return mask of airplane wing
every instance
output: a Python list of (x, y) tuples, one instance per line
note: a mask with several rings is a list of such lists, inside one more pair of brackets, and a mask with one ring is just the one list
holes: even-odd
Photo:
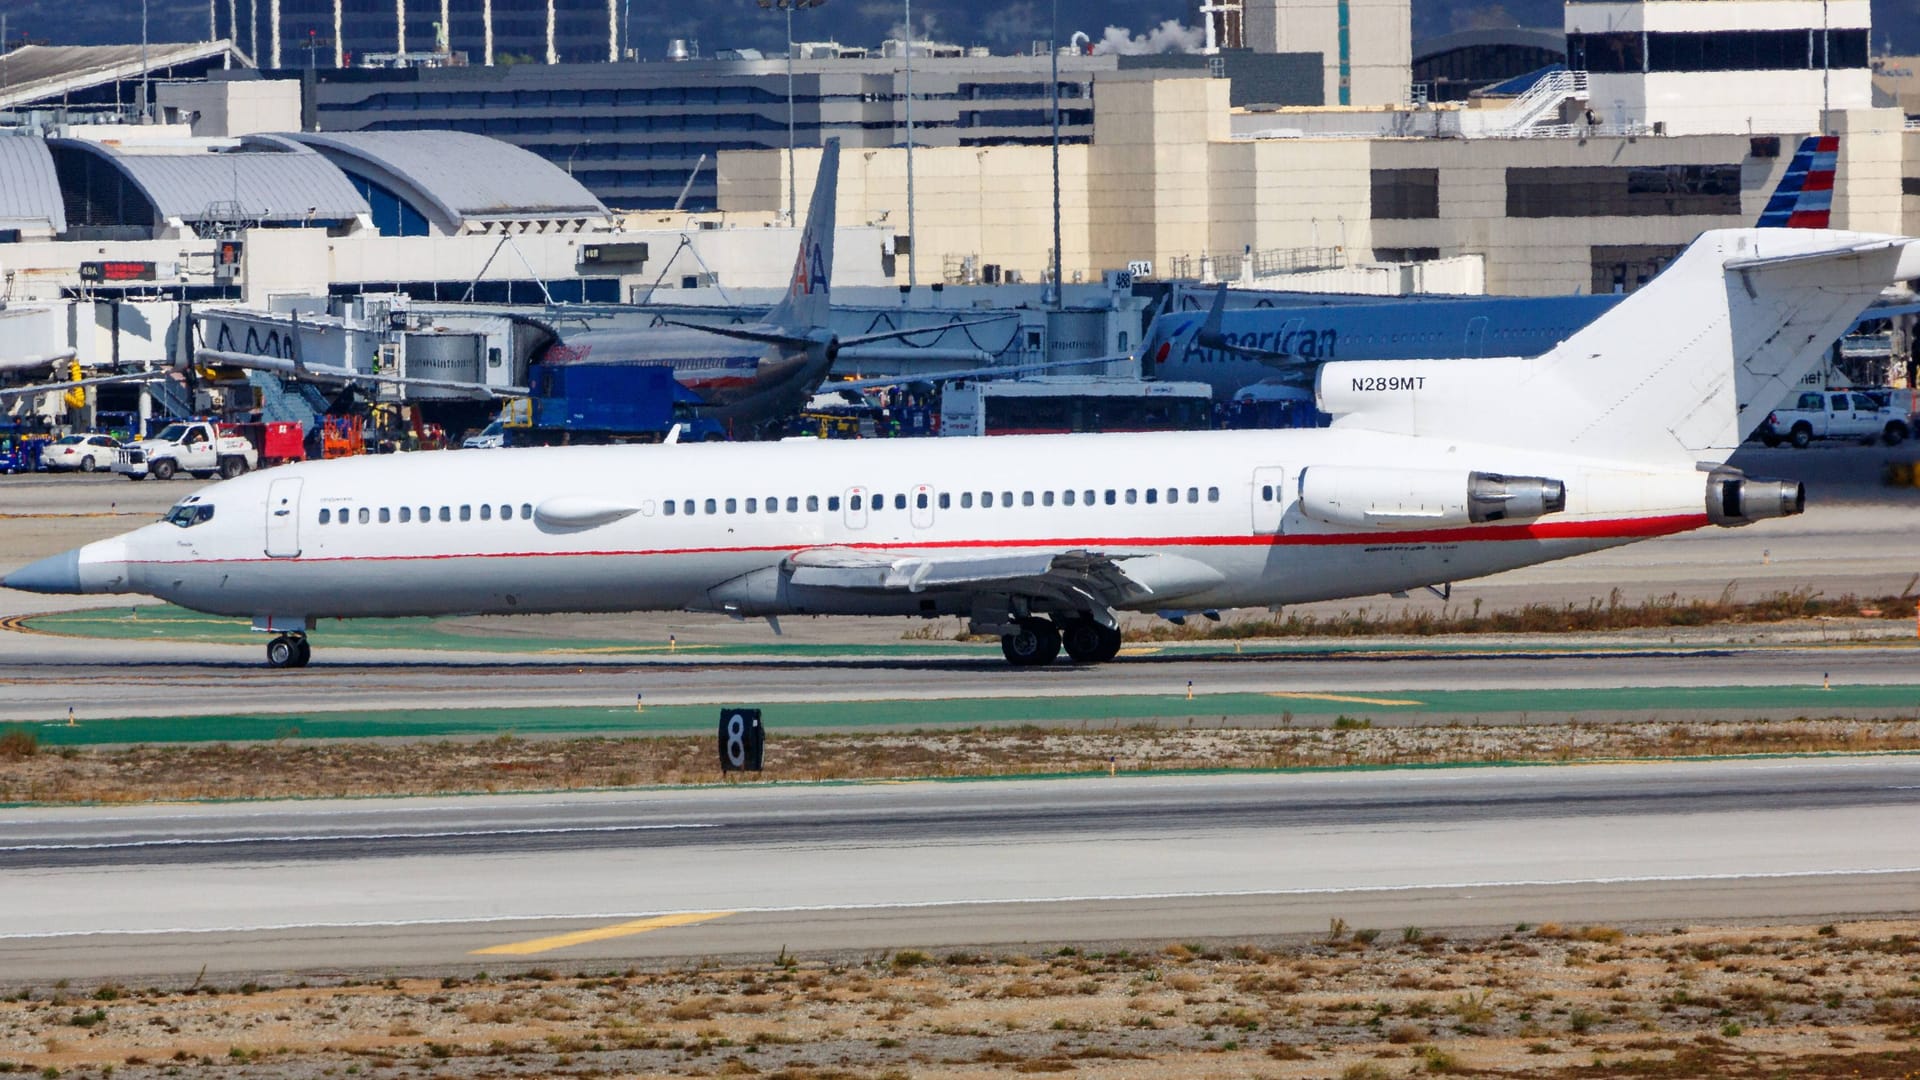
[(824, 547), (799, 551), (785, 560), (793, 585), (870, 592), (980, 591), (1054, 597), (1080, 605), (1091, 601), (1096, 610), (1153, 597), (1172, 598), (1209, 588), (1223, 579), (1217, 570), (1187, 558), (1157, 553), (1137, 555), (1076, 549), (1002, 553), (919, 553)]
[(102, 376), (52, 383), (0, 388), (0, 398), (61, 392), (72, 389), (101, 385), (149, 381), (166, 378), (170, 371), (153, 371)]

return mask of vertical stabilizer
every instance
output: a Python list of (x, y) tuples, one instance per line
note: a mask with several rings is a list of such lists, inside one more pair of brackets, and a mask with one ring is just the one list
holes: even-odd
[(1838, 136), (1811, 136), (1802, 141), (1758, 221), (1759, 227), (1806, 228), (1828, 229), (1837, 169)]
[(1705, 232), (1652, 282), (1539, 358), (1331, 363), (1321, 369), (1318, 393), (1322, 409), (1338, 416), (1335, 425), (1517, 445), (1562, 447), (1598, 457), (1656, 462), (1724, 462), (1747, 433), (1787, 396), (1886, 285), (1920, 272), (1920, 250), (1903, 237), (1811, 229), (1731, 229)]
[(768, 315), (767, 322), (802, 335), (809, 329), (827, 326), (830, 312), (830, 285), (837, 206), (836, 198), (840, 144), (838, 139), (828, 139), (823, 149), (818, 173), (801, 235), (789, 289), (782, 300)]

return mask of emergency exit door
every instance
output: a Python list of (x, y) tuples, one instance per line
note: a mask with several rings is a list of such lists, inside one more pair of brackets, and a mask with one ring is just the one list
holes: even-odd
[(299, 539), (299, 497), (303, 481), (298, 478), (275, 479), (270, 486), (267, 503), (266, 536), (266, 555), (275, 558), (290, 558), (299, 556), (301, 551)]

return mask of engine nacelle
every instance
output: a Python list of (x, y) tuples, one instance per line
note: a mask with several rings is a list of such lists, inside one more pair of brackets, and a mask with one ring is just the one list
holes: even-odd
[(1303, 470), (1300, 482), (1300, 507), (1303, 514), (1316, 520), (1343, 527), (1447, 527), (1514, 519), (1529, 519), (1565, 510), (1565, 484), (1555, 479), (1452, 470), (1390, 469), (1317, 465)]
[(1805, 510), (1805, 486), (1800, 482), (1749, 478), (1739, 469), (1723, 467), (1712, 471), (1708, 477), (1705, 504), (1710, 521), (1721, 526), (1741, 526), (1762, 519), (1797, 515)]

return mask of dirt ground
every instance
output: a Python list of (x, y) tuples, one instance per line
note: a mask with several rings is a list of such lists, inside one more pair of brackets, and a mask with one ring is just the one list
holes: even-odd
[[(1920, 751), (1920, 718), (1877, 720), (1833, 718), (1774, 721), (1675, 721), (1378, 728), (1339, 719), (1331, 726), (1263, 728), (1123, 727), (1104, 729), (983, 728), (970, 730), (784, 736), (770, 744), (764, 781), (1306, 767), (1519, 761), (1625, 760), (1723, 754)], [(120, 748), (40, 748), (22, 728), (0, 735), (0, 802), (56, 803), (533, 791), (717, 782), (720, 778), (714, 743), (709, 736), (395, 741), (284, 741), (268, 743), (140, 745)]]
[(1679, 928), (1521, 926), (1500, 934), (1448, 935), (1418, 928), (1349, 928), (1337, 921), (1316, 940), (1160, 943), (1136, 952), (1063, 947), (1040, 955), (901, 952), (855, 957), (791, 957), (595, 972), (472, 970), (435, 979), (322, 980), (294, 985), (67, 986), (20, 988), (0, 1004), (0, 1070), (69, 1077), (215, 1075), (278, 1078), (389, 1076), (452, 1078), (762, 1076), (787, 1080), (914, 1078), (957, 1080), (1042, 1073), (1134, 1078), (1338, 1077), (1347, 1080), (1441, 1074), (1536, 1078), (1635, 1077), (1911, 1077), (1920, 1071), (1920, 922)]

